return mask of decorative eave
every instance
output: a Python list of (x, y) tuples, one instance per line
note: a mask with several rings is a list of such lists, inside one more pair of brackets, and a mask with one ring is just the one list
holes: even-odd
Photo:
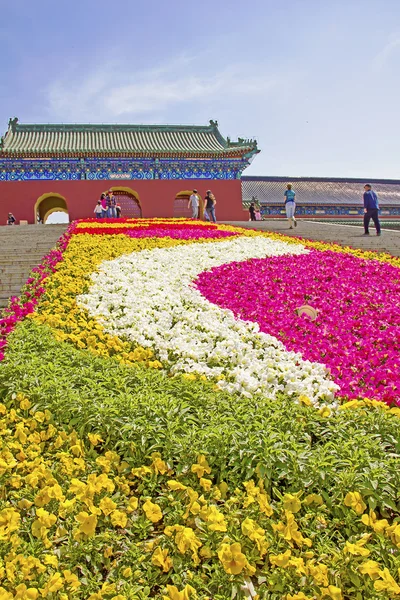
[(155, 158), (198, 160), (205, 159), (242, 159), (247, 162), (258, 152), (257, 141), (239, 138), (236, 142), (224, 138), (219, 131), (217, 121), (212, 121), (206, 126), (164, 125), (136, 125), (50, 124), (46, 125), (36, 124), (18, 124), (18, 118), (10, 119), (7, 134), (0, 140), (0, 158), (27, 159), (69, 159), (100, 158), (148, 159)]

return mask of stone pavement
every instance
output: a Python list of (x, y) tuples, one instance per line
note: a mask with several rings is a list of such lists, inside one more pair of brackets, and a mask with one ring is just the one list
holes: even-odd
[(21, 288), (27, 279), (32, 268), (38, 265), (44, 255), (48, 253), (66, 229), (67, 225), (18, 225), (14, 226), (0, 226), (0, 310), (7, 305), (10, 296), (18, 296)]
[(388, 230), (383, 229), (380, 237), (376, 236), (375, 229), (371, 221), (370, 232), (370, 236), (362, 236), (364, 230), (360, 219), (360, 227), (346, 225), (316, 222), (298, 219), (298, 226), (292, 230), (289, 229), (287, 221), (279, 219), (272, 219), (270, 220), (252, 222), (248, 221), (224, 222), (227, 224), (256, 229), (257, 230), (275, 232), (293, 237), (303, 237), (307, 239), (336, 243), (342, 246), (348, 246), (359, 249), (386, 252), (393, 256), (400, 257), (400, 231)]

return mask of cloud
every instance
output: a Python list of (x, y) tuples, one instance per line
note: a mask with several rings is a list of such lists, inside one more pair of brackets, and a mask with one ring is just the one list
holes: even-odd
[(81, 76), (74, 74), (72, 70), (62, 78), (52, 82), (47, 91), (48, 116), (52, 119), (61, 117), (63, 121), (68, 120), (111, 121), (123, 119), (149, 118), (153, 115), (159, 115), (173, 108), (186, 103), (216, 105), (222, 100), (232, 102), (235, 98), (257, 94), (264, 94), (280, 84), (283, 78), (272, 75), (268, 76), (253, 74), (251, 65), (244, 64), (226, 68), (219, 72), (205, 73), (200, 60), (192, 57), (181, 56), (168, 63), (158, 65), (144, 71), (134, 71), (124, 68), (112, 61), (94, 69), (92, 73)]
[(400, 49), (400, 35), (387, 43), (384, 47), (374, 58), (372, 62), (373, 69), (380, 71), (387, 63), (394, 53)]

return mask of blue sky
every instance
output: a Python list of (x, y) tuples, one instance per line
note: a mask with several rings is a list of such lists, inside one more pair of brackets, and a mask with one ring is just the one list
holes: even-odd
[(399, 148), (400, 46), (400, 2), (396, 0), (253, 0), (249, 2), (233, 0), (169, 1), (105, 0), (0, 0), (0, 130), (5, 131), (9, 117), (18, 115), (20, 122), (167, 123), (204, 124), (216, 118), (223, 136), (256, 137), (262, 151), (244, 173), (250, 175), (333, 176), (400, 178)]

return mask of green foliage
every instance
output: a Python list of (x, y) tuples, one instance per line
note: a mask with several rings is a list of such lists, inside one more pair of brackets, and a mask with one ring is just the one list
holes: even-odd
[(399, 510), (398, 493), (400, 486), (400, 441), (397, 418), (388, 416), (381, 409), (341, 411), (324, 418), (313, 408), (294, 404), (290, 398), (282, 396), (275, 400), (257, 400), (225, 394), (207, 382), (188, 381), (181, 377), (169, 378), (156, 370), (123, 366), (111, 359), (105, 360), (55, 340), (48, 329), (28, 320), (18, 326), (9, 343), (6, 359), (0, 369), (0, 401), (18, 392), (24, 392), (39, 409), (48, 408), (60, 424), (71, 424), (81, 436), (98, 431), (110, 447), (129, 455), (132, 466), (141, 466), (152, 452), (157, 451), (179, 472), (195, 461), (197, 453), (205, 453), (219, 479), (233, 485), (240, 485), (242, 481), (259, 475), (264, 479), (266, 491), (275, 499), (285, 492), (303, 491), (321, 493), (329, 506), (341, 502), (347, 492), (354, 489), (360, 492), (372, 508), (378, 508), (385, 517)]

